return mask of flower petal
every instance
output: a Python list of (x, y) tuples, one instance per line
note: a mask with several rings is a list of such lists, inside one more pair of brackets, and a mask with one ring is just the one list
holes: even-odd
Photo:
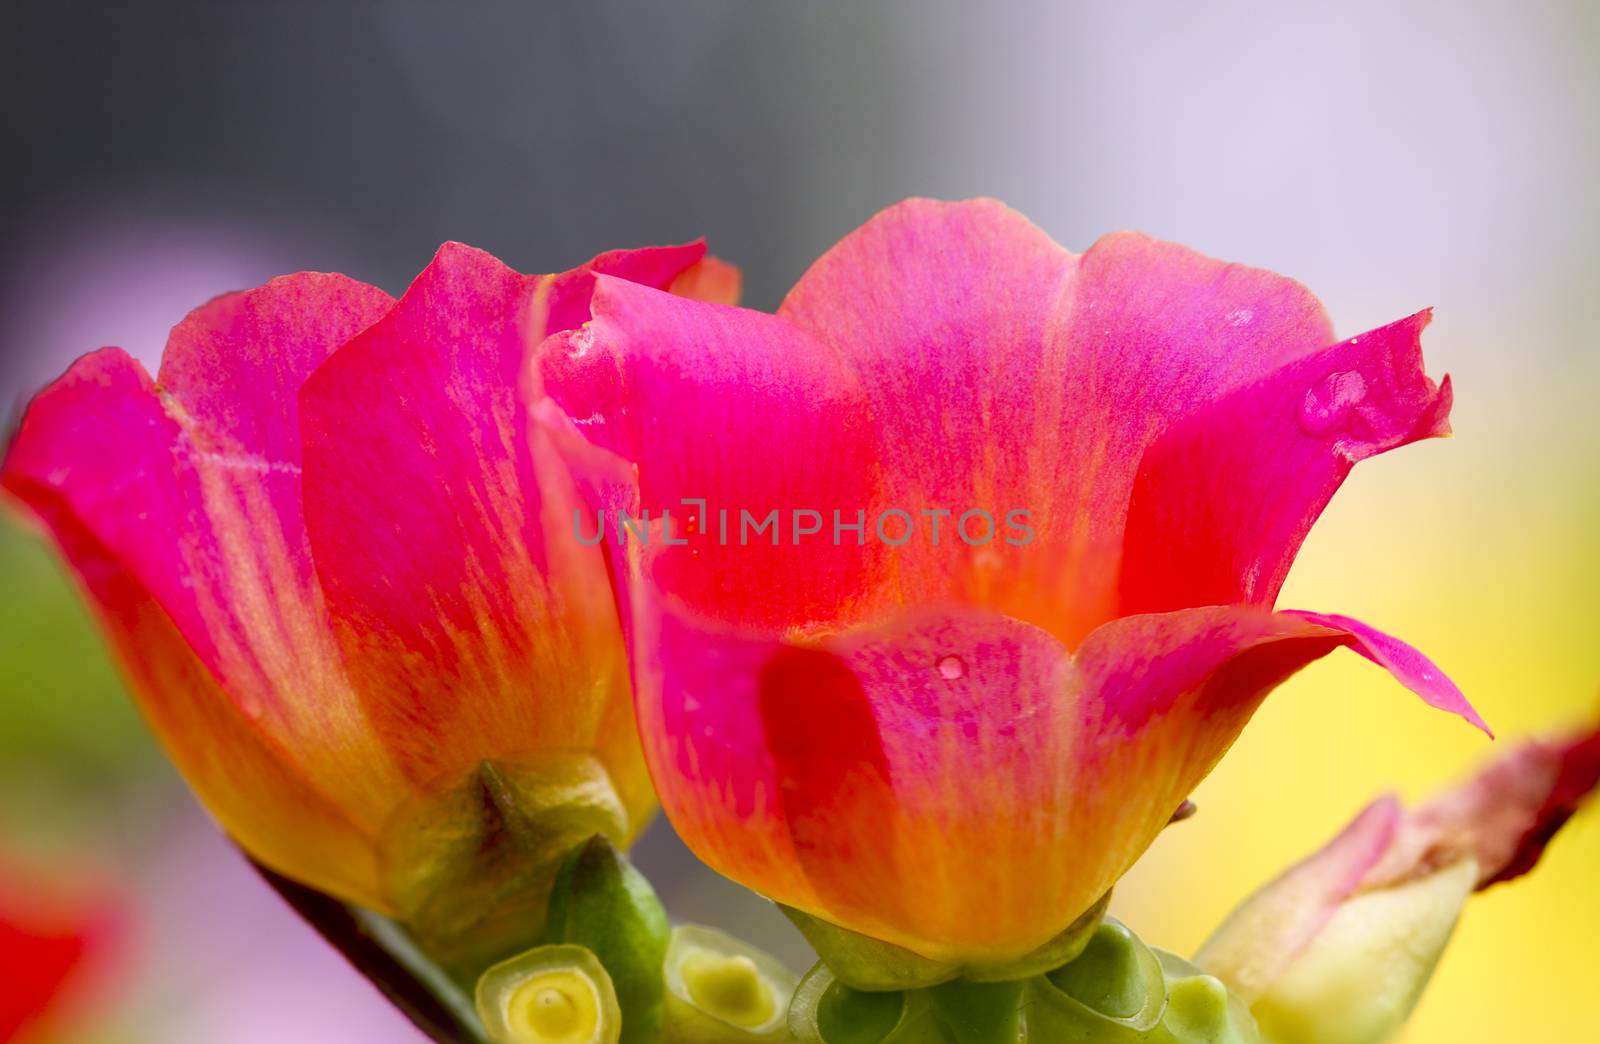
[[(742, 274), (738, 268), (708, 254), (698, 263), (686, 269), (673, 279), (668, 289), (676, 296), (730, 306), (738, 304), (742, 289)], [(633, 277), (632, 281), (652, 285), (650, 280)], [(617, 275), (626, 275), (621, 272), (613, 272)]]
[(1299, 610), (1286, 610), (1283, 614), (1345, 633), (1352, 650), (1387, 670), (1428, 705), (1460, 717), (1493, 739), (1493, 732), (1453, 682), (1436, 665), (1414, 648), (1356, 619), (1338, 614), (1323, 614)]
[(1424, 312), (1294, 361), (1261, 380), (1231, 392), (1174, 424), (1145, 451), (1134, 487), (1124, 541), (1120, 596), (1123, 612), (1165, 611), (1189, 606), (1246, 602), (1271, 605), (1301, 544), (1340, 484), (1358, 461), (1423, 438), (1447, 434), (1451, 394), (1448, 377), (1437, 388), (1423, 371), (1420, 336), (1430, 317)]
[[(172, 330), (156, 383), (161, 405), (180, 431), (171, 448), (186, 516), (170, 528), (147, 525), (137, 546), (117, 548), (132, 559), (167, 553), (159, 544), (180, 548), (181, 564), (145, 569), (134, 566), (223, 685), (273, 719), (292, 749), (362, 751), (383, 766), (387, 760), (372, 750), (360, 708), (348, 690), (313, 572), (304, 522), (296, 391), (308, 374), (345, 340), (384, 314), (393, 301), (377, 289), (338, 274), (305, 273), (275, 279), (260, 288), (219, 297), (195, 310)], [(361, 797), (367, 810), (393, 783), (388, 779)], [(327, 767), (333, 777), (360, 776), (344, 766)]]
[(823, 256), (791, 291), (778, 314), (814, 334), (854, 368), (873, 397), (886, 501), (898, 507), (1029, 511), (1039, 540), (1031, 545), (965, 547), (953, 541), (934, 555), (921, 541), (911, 546), (898, 573), (918, 580), (909, 601), (977, 595), (985, 604), (1045, 627), (1070, 644), (1115, 614), (1116, 578), (1126, 508), (1140, 457), (1158, 432), (1196, 406), (1328, 344), (1333, 338), (1321, 306), (1302, 286), (1274, 274), (1211, 260), (1185, 248), (1129, 233), (1105, 237), (1080, 257), (1067, 252), (1015, 212), (987, 199), (954, 204), (913, 199), (882, 212)]
[[(369, 837), (396, 794), (388, 758), (365, 742), (333, 660), (320, 660), (315, 595), (295, 567), (280, 521), (294, 506), (272, 498), (262, 480), (273, 473), (240, 462), (240, 448), (157, 390), (139, 364), (116, 348), (86, 356), (32, 402), (6, 459), (0, 483), (48, 526), (89, 594), (147, 717), (187, 780), (224, 827), (264, 862), (338, 895), (382, 909)], [(323, 750), (339, 750), (341, 758), (314, 757)], [(285, 701), (284, 693), (306, 694), (304, 701)], [(189, 321), (204, 322), (204, 308)]]
[(1347, 632), (1290, 615), (1223, 607), (1117, 620), (1092, 633), (1075, 655), (1038, 627), (986, 610), (956, 609), (908, 614), (806, 643), (742, 636), (636, 600), (635, 663), (641, 731), (663, 805), (684, 841), (714, 868), (783, 904), (936, 960), (979, 965), (1017, 959), (1057, 934), (1117, 881), (1231, 744), (1268, 691), (1306, 663), (1359, 639)]
[[(584, 472), (578, 436), (614, 457), (622, 475), (637, 475), (637, 489), (599, 503), (613, 537), (619, 536), (618, 509), (653, 519), (644, 548), (657, 582), (699, 614), (774, 630), (852, 618), (871, 587), (882, 546), (853, 534), (834, 542), (832, 511), (851, 522), (875, 500), (870, 423), (861, 387), (827, 350), (794, 326), (757, 312), (689, 301), (612, 279), (599, 280), (592, 325), (546, 342), (537, 353), (534, 396), (547, 395), (569, 419), (546, 414), (545, 425), (559, 427), (569, 464)], [(796, 511), (814, 511), (818, 534), (808, 539), (795, 536)], [(587, 538), (601, 522), (591, 516), (582, 525)], [(671, 535), (662, 521), (663, 508), (674, 516)]]
[[(554, 749), (597, 750), (630, 811), (632, 830), (642, 826), (654, 804), (634, 738), (625, 663), (601, 556), (569, 537), (572, 505), (560, 488), (540, 488), (515, 393), (526, 348), (547, 333), (587, 322), (591, 292), (602, 272), (666, 287), (697, 268), (704, 245), (608, 253), (580, 268), (557, 276), (524, 276), (484, 252), (447, 243), (390, 313), (335, 353), (306, 383), (301, 394), (308, 524), (320, 578), (369, 715), (415, 782), (448, 781), (488, 758), (510, 759)], [(712, 280), (725, 293), (727, 275)]]

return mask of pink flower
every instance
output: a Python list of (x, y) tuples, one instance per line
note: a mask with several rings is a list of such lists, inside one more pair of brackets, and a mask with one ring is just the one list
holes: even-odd
[[(1451, 392), (1424, 376), (1419, 343), (1427, 312), (1338, 343), (1318, 302), (1297, 283), (1133, 234), (1112, 235), (1076, 256), (999, 203), (910, 201), (883, 212), (819, 259), (773, 315), (683, 299), (610, 277), (597, 280), (591, 323), (545, 342), (530, 373), (536, 444), (552, 438), (597, 509), (610, 512), (646, 756), (665, 810), (686, 842), (712, 867), (795, 910), (825, 957), (868, 936), (936, 962), (939, 977), (1038, 958), (1117, 882), (1230, 745), (1268, 691), (1302, 666), (1342, 646), (1377, 662), (1428, 703), (1483, 725), (1459, 691), (1424, 656), (1349, 617), (1271, 609), (1297, 548), (1356, 461), (1446, 431)], [(652, 519), (619, 542), (618, 512)]]
[[(584, 323), (593, 286), (602, 275), (729, 300), (738, 277), (697, 245), (610, 253), (562, 275), (523, 276), (471, 247), (447, 243), (400, 299), (338, 274), (300, 273), (205, 303), (174, 328), (155, 381), (127, 354), (111, 347), (85, 356), (32, 402), (0, 471), (0, 485), (51, 530), (95, 606), (151, 725), (205, 806), (257, 861), (349, 901), (458, 929), (527, 883), (538, 859), (600, 828), (625, 844), (655, 809), (633, 722), (623, 649), (600, 554), (554, 537), (547, 519), (566, 517), (568, 491), (538, 485), (514, 390), (529, 339)], [(544, 802), (570, 805), (564, 828), (522, 829)]]

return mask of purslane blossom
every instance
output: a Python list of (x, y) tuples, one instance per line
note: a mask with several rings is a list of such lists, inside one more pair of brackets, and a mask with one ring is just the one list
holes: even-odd
[[(624, 655), (600, 553), (555, 537), (573, 502), (564, 488), (538, 486), (515, 387), (529, 339), (584, 323), (594, 283), (603, 276), (730, 301), (737, 292), (737, 273), (704, 255), (704, 245), (612, 252), (559, 276), (524, 276), (468, 246), (448, 243), (399, 299), (341, 275), (301, 273), (205, 303), (174, 328), (155, 380), (124, 351), (107, 348), (84, 357), (31, 403), (5, 459), (0, 485), (50, 529), (96, 608), (148, 721), (215, 819), (258, 861), (290, 877), (374, 910), (424, 920), (448, 934), (529, 885), (531, 848), (559, 859), (568, 843), (602, 829), (624, 845), (655, 809), (633, 722)], [(566, 810), (562, 822), (523, 822), (547, 806)]]
[(1469, 895), (1530, 871), (1553, 836), (1600, 782), (1600, 730), (1591, 729), (1552, 741), (1530, 743), (1492, 763), (1474, 778), (1409, 811), (1392, 795), (1375, 800), (1323, 849), (1290, 869), (1241, 905), (1202, 948), (1195, 962), (1225, 981), (1236, 995), (1250, 1004), (1268, 1037), (1280, 1044), (1371, 1044), (1388, 1038), (1407, 1018), (1427, 983)]
[(712, 867), (790, 908), (843, 979), (856, 942), (889, 943), (914, 967), (902, 982), (1021, 971), (1077, 930), (1234, 740), (1268, 691), (1304, 665), (1342, 646), (1373, 660), (1431, 705), (1483, 724), (1440, 669), (1406, 645), (1346, 616), (1272, 609), (1304, 535), (1355, 462), (1446, 430), (1451, 391), (1423, 374), (1419, 340), (1427, 312), (1339, 343), (1319, 303), (1296, 282), (1133, 234), (1113, 235), (1074, 255), (999, 203), (910, 201), (883, 212), (819, 259), (773, 315), (684, 299), (611, 277), (598, 278), (588, 325), (548, 339), (531, 360), (526, 381), (536, 444), (556, 446), (592, 510), (659, 515), (691, 498), (731, 510), (804, 509), (875, 520), (886, 508), (1027, 508), (1035, 537), (1026, 543), (858, 539), (737, 543), (690, 524), (677, 542), (607, 535), (624, 612), (644, 749), (666, 813), (689, 846)]

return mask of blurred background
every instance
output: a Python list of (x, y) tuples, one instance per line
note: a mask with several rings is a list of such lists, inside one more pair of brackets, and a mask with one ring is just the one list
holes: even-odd
[[(1282, 604), (1350, 613), (1414, 642), (1450, 671), (1506, 741), (1595, 713), (1600, 676), (1600, 220), (1600, 8), (1579, 0), (1515, 4), (1348, 2), (1314, 13), (1276, 4), (826, 3), (786, 4), (74, 3), (11, 0), (0, 7), (0, 401), (11, 424), (30, 393), (88, 348), (121, 344), (154, 368), (168, 328), (203, 299), (295, 269), (340, 270), (398, 293), (444, 239), (466, 240), (529, 272), (565, 269), (603, 248), (706, 236), (715, 251), (745, 267), (747, 305), (770, 309), (813, 257), (876, 210), (907, 195), (998, 196), (1080, 251), (1105, 231), (1133, 228), (1297, 277), (1317, 291), (1345, 337), (1432, 304), (1429, 367), (1456, 380), (1455, 437), (1364, 463), (1312, 535)], [(210, 828), (145, 734), (56, 559), (10, 519), (0, 527), (0, 923), (9, 904), (50, 916), (67, 978), (51, 1041), (398, 1042), (411, 1032), (260, 885)], [(1372, 666), (1345, 654), (1312, 667), (1277, 694), (1197, 798), (1200, 815), (1164, 836), (1120, 889), (1114, 909), (1152, 941), (1186, 952), (1250, 889), (1322, 841), (1381, 789), (1419, 798), (1492, 753), (1472, 729), (1423, 708)], [(1577, 818), (1533, 876), (1474, 901), (1406, 1041), (1589, 1040), (1593, 941), (1600, 937), (1600, 814)], [(805, 947), (777, 913), (696, 865), (661, 821), (637, 855), (678, 918), (722, 924), (804, 968)]]

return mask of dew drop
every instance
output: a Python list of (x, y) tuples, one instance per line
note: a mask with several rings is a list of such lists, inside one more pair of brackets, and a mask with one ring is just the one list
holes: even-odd
[(962, 678), (966, 672), (966, 666), (962, 659), (954, 655), (947, 655), (938, 662), (937, 667), (940, 674), (944, 679), (952, 681)]
[(1359, 372), (1344, 371), (1330, 374), (1307, 392), (1300, 411), (1300, 425), (1303, 431), (1314, 437), (1332, 436), (1345, 431), (1349, 426), (1355, 413), (1367, 396), (1367, 383)]

